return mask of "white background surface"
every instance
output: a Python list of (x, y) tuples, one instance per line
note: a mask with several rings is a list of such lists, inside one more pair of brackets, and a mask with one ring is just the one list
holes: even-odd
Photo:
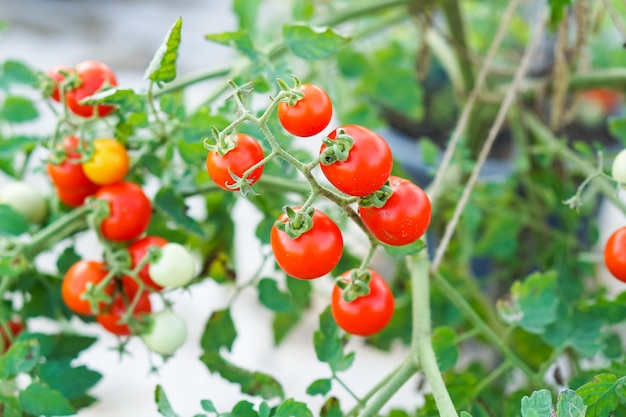
[[(24, 60), (33, 67), (44, 70), (57, 64), (72, 64), (91, 58), (105, 62), (116, 71), (120, 85), (143, 87), (141, 77), (154, 52), (177, 17), (183, 16), (183, 39), (179, 61), (180, 75), (205, 66), (220, 66), (232, 56), (229, 49), (204, 41), (203, 34), (235, 29), (236, 21), (230, 10), (230, 0), (133, 1), (61, 0), (0, 0), (0, 19), (11, 23), (10, 30), (0, 37), (0, 60), (11, 58)], [(199, 399), (211, 399), (220, 411), (230, 410), (242, 397), (237, 387), (208, 372), (198, 359), (201, 353), (198, 342), (205, 323), (212, 312), (223, 307), (230, 294), (228, 289), (208, 281), (195, 287), (191, 294), (176, 294), (175, 310), (187, 318), (189, 329), (189, 340), (170, 361), (161, 367), (158, 375), (149, 374), (149, 364), (144, 346), (136, 340), (128, 345), (133, 356), (120, 360), (114, 350), (115, 338), (94, 325), (75, 324), (86, 334), (101, 336), (101, 340), (81, 356), (80, 361), (105, 375), (92, 392), (99, 400), (97, 404), (78, 413), (83, 417), (120, 416), (157, 416), (152, 394), (157, 383), (163, 385), (176, 411), (182, 416), (190, 416), (201, 411)], [(314, 379), (330, 376), (328, 368), (317, 361), (312, 344), (313, 333), (317, 327), (317, 314), (326, 307), (331, 280), (322, 280), (315, 285), (317, 296), (312, 311), (281, 347), (275, 348), (272, 343), (270, 313), (257, 303), (255, 290), (245, 292), (235, 305), (233, 316), (239, 335), (230, 358), (236, 364), (248, 369), (268, 372), (280, 381), (288, 397), (314, 404), (314, 415), (319, 411), (320, 399), (306, 397), (305, 388)], [(347, 348), (358, 351), (356, 363), (345, 375), (346, 382), (359, 396), (405, 358), (406, 349), (397, 345), (392, 354), (383, 354), (364, 347), (360, 338), (353, 338)], [(246, 262), (238, 265), (239, 276), (244, 281), (254, 273), (261, 259), (249, 256), (260, 252), (254, 233), (258, 216), (244, 200), (236, 209), (235, 216), (239, 221), (236, 233), (239, 251), (247, 255)], [(608, 204), (600, 211), (601, 241), (605, 241), (612, 230), (626, 223), (626, 219)], [(409, 410), (420, 402), (415, 377), (391, 401), (389, 407), (398, 406)], [(81, 238), (80, 252), (87, 257), (99, 258), (99, 248), (94, 236), (87, 234)], [(335, 387), (333, 393), (342, 399), (344, 409), (351, 407), (352, 402), (341, 388)], [(603, 269), (602, 276), (614, 292), (623, 290), (624, 286), (609, 278)], [(51, 192), (46, 181), (33, 177), (44, 193)], [(50, 323), (40, 321), (33, 323), (36, 329), (50, 329)], [(44, 258), (40, 261), (47, 264), (53, 257)]]

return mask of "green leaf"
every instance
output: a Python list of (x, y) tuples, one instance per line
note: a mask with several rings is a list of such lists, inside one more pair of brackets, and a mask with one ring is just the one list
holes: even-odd
[(155, 391), (155, 402), (157, 405), (158, 412), (162, 415), (166, 417), (179, 417), (173, 410), (168, 399), (164, 390), (161, 385), (157, 385)]
[(620, 358), (623, 354), (622, 339), (618, 334), (612, 332), (608, 332), (603, 335), (603, 339), (604, 345), (602, 352), (606, 358), (611, 359), (616, 359)]
[(553, 28), (557, 26), (560, 23), (564, 16), (565, 9), (571, 4), (572, 0), (548, 0), (548, 4), (550, 8), (550, 23)]
[(81, 103), (92, 105), (97, 104), (117, 105), (124, 113), (141, 113), (145, 111), (145, 97), (137, 94), (132, 89), (126, 88), (110, 88), (99, 92), (81, 101)]
[(605, 417), (610, 415), (619, 405), (620, 398), (626, 396), (626, 390), (624, 381), (618, 380), (616, 376), (612, 374), (600, 374), (593, 378), (593, 380), (577, 389), (576, 393), (583, 399), (584, 403), (587, 407), (586, 417)]
[(259, 372), (254, 372), (243, 369), (231, 363), (223, 358), (216, 352), (211, 352), (207, 351), (202, 355), (201, 360), (207, 367), (211, 373), (217, 373), (223, 378), (228, 381), (239, 385), (242, 393), (253, 396), (259, 396), (264, 399), (268, 400), (276, 397), (283, 398), (284, 394), (281, 385), (272, 377), (266, 374)]
[(254, 404), (244, 400), (237, 402), (231, 413), (222, 414), (220, 417), (259, 417), (259, 415), (254, 409)]
[(77, 254), (73, 246), (68, 246), (70, 247), (65, 248), (57, 260), (56, 265), (60, 274), (65, 274), (70, 267), (81, 259), (80, 255)]
[(351, 48), (347, 47), (341, 49), (337, 56), (337, 63), (342, 74), (344, 76), (348, 78), (356, 78), (364, 75), (367, 71), (369, 63), (366, 57), (362, 53), (358, 52)]
[(344, 417), (344, 413), (342, 411), (340, 407), (340, 403), (338, 399), (334, 397), (330, 397), (323, 405), (320, 411), (320, 417)]
[(307, 394), (312, 396), (319, 395), (325, 396), (331, 390), (332, 386), (332, 380), (325, 378), (323, 379), (318, 379), (314, 381), (307, 387), (306, 392)]
[(252, 37), (245, 31), (237, 31), (233, 32), (226, 32), (215, 34), (209, 34), (205, 35), (205, 39), (224, 45), (232, 47), (238, 50), (251, 59), (256, 60), (258, 56)]
[(552, 397), (550, 391), (543, 389), (532, 393), (530, 398), (526, 396), (522, 398), (521, 405), (521, 409), (522, 417), (550, 417), (552, 406)]
[(344, 344), (344, 338), (339, 336), (339, 328), (333, 318), (329, 307), (327, 307), (321, 315), (319, 319), (320, 329), (314, 333), (314, 345), (317, 357), (320, 362), (328, 363), (331, 369), (335, 372), (345, 371), (350, 368), (354, 360), (354, 353), (344, 354), (343, 350)]
[(296, 0), (293, 2), (292, 13), (293, 19), (298, 21), (308, 21), (313, 17), (315, 9), (315, 4), (314, 0)]
[(456, 335), (453, 329), (449, 327), (437, 327), (432, 334), (432, 345), (435, 352), (439, 368), (442, 372), (453, 368), (458, 360), (459, 353), (456, 344)]
[(441, 152), (439, 147), (434, 142), (427, 138), (423, 137), (419, 141), (419, 148), (421, 157), (424, 163), (428, 165), (437, 165), (438, 157)]
[(38, 363), (40, 357), (39, 343), (35, 340), (32, 339), (27, 341), (18, 341), (14, 343), (4, 355), (0, 356), (0, 378), (6, 379), (15, 377), (18, 373), (27, 373), (32, 370), (34, 366)]
[(39, 382), (33, 382), (25, 389), (19, 393), (19, 402), (21, 407), (26, 413), (34, 415), (47, 417), (73, 415), (76, 411), (66, 398), (59, 392)]
[(201, 400), (200, 402), (201, 408), (202, 406), (203, 411), (215, 413), (217, 413), (217, 411), (212, 401), (208, 400)]
[(307, 308), (310, 306), (312, 287), (311, 281), (307, 280), (303, 280), (297, 279), (291, 277), (287, 277), (286, 280), (287, 289), (291, 295), (293, 301), (298, 307), (303, 308)]
[(237, 334), (231, 315), (230, 309), (225, 309), (212, 312), (210, 319), (206, 323), (204, 331), (201, 337), (200, 344), (202, 348), (205, 352), (217, 352), (223, 347), (230, 351), (237, 336)]
[(283, 35), (287, 46), (292, 53), (296, 56), (306, 60), (318, 60), (327, 58), (339, 52), (341, 48), (350, 41), (350, 37), (340, 34), (329, 28), (320, 28), (302, 24), (286, 24), (283, 28)]
[(293, 399), (288, 399), (281, 403), (278, 407), (273, 417), (313, 417), (313, 415), (304, 402), (298, 402)]
[(34, 120), (39, 116), (39, 113), (33, 102), (29, 98), (18, 96), (8, 96), (0, 109), (0, 118), (2, 118), (9, 122), (19, 123)]
[(469, 413), (465, 411), (461, 411), (460, 416), (461, 417), (471, 417), (473, 416)]
[(23, 417), (23, 414), (18, 402), (17, 398), (11, 397), (7, 397), (0, 395), (0, 410), (3, 412), (2, 417)]
[(6, 86), (13, 84), (34, 85), (38, 80), (34, 71), (24, 63), (16, 60), (7, 60), (2, 64), (2, 68), (0, 70), (0, 86)]
[(268, 402), (263, 401), (259, 406), (259, 417), (270, 417), (272, 412), (272, 408), (266, 403)]
[(557, 402), (556, 413), (557, 417), (585, 417), (587, 406), (585, 406), (583, 400), (575, 391), (569, 389), (560, 393), (559, 398)]
[(4, 204), (0, 204), (0, 236), (18, 236), (28, 231), (29, 227), (29, 224), (25, 217), (8, 206)]
[(164, 41), (156, 52), (146, 71), (144, 77), (154, 82), (161, 83), (165, 83), (173, 81), (176, 77), (177, 73), (177, 66), (178, 51), (181, 40), (182, 18), (178, 18), (167, 34)]
[(611, 135), (620, 141), (623, 146), (626, 146), (626, 117), (622, 116), (610, 116), (607, 123), (608, 129)]
[[(212, 114), (210, 109), (206, 108), (202, 108), (184, 122), (182, 132), (184, 142), (188, 144), (202, 144), (203, 139), (212, 135), (211, 131), (213, 126), (214, 127), (221, 130), (228, 126), (229, 122), (226, 118), (220, 115)], [(203, 153), (202, 160), (206, 159), (206, 149), (202, 146)]]
[(557, 277), (556, 272), (552, 271), (543, 274), (538, 272), (529, 276), (522, 282), (516, 280), (511, 289), (511, 297), (510, 301), (499, 300), (498, 305), (498, 309), (504, 320), (510, 323), (515, 323), (519, 325), (528, 332), (538, 334), (543, 333), (546, 327), (556, 320), (558, 299), (556, 290), (557, 284)]
[(32, 136), (19, 135), (8, 138), (0, 138), (0, 158), (8, 157), (13, 158), (16, 153), (20, 152), (29, 151), (35, 148), (36, 144), (43, 142), (44, 138), (37, 136)]
[(53, 389), (57, 390), (65, 397), (71, 400), (83, 396), (87, 390), (96, 385), (102, 377), (101, 374), (84, 366), (72, 367), (70, 360), (48, 360), (38, 368), (37, 373), (41, 379)]
[(183, 197), (176, 193), (174, 189), (170, 187), (162, 187), (157, 193), (154, 199), (154, 204), (155, 208), (165, 214), (179, 226), (192, 233), (200, 237), (206, 237), (205, 233), (202, 228), (201, 224), (186, 214), (187, 207), (186, 206)]
[(415, 254), (425, 249), (427, 244), (421, 239), (407, 245), (399, 246), (383, 245), (386, 252), (391, 255), (397, 257), (403, 257)]
[(282, 313), (275, 313), (272, 323), (272, 327), (274, 338), (274, 342), (276, 345), (280, 344), (289, 333), (298, 323), (302, 317), (302, 313), (298, 310), (291, 310), (293, 311)]
[(278, 287), (276, 280), (269, 278), (262, 278), (258, 284), (258, 292), (259, 301), (266, 307), (275, 312), (288, 312), (294, 309), (294, 305), (289, 294), (281, 291)]
[(238, 18), (239, 28), (247, 31), (251, 33), (255, 32), (257, 18), (259, 14), (259, 10), (262, 0), (233, 0), (233, 10)]
[(91, 346), (98, 338), (73, 334), (60, 333), (55, 335), (39, 333), (22, 332), (16, 340), (23, 340), (36, 339), (40, 347), (40, 355), (45, 357), (49, 360), (54, 359), (72, 359), (77, 357), (79, 353)]

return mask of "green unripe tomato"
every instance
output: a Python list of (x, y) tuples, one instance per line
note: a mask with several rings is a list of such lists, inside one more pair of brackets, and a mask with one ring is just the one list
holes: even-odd
[(16, 181), (8, 184), (0, 190), (0, 204), (5, 204), (9, 206), (15, 211), (23, 215), (31, 224), (40, 224), (45, 220), (47, 213), (47, 204), (45, 199), (38, 189), (25, 182)]
[(141, 337), (150, 350), (165, 356), (172, 355), (185, 341), (187, 337), (187, 325), (184, 318), (170, 310), (164, 310), (159, 312), (155, 313), (150, 316), (150, 324), (147, 332), (141, 335)]
[(612, 168), (612, 177), (618, 182), (622, 184), (626, 184), (626, 148), (617, 154), (613, 161)]
[(191, 281), (195, 274), (195, 265), (194, 260), (191, 254), (184, 246), (177, 243), (166, 243), (161, 249), (161, 255), (158, 260), (150, 263), (148, 268), (149, 274), (153, 282), (163, 287), (167, 287), (172, 288), (184, 286)]

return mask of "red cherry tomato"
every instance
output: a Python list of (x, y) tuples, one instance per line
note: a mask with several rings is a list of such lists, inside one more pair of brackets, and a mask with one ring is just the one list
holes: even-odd
[(416, 241), (425, 233), (430, 223), (432, 210), (431, 204), (427, 195), (420, 187), (405, 179), (390, 176), (390, 186), (393, 192), (382, 208), (370, 207), (359, 207), (359, 213), (365, 225), (374, 236), (384, 243), (395, 246), (407, 245)]
[[(132, 334), (128, 323), (120, 323), (122, 316), (128, 311), (128, 307), (133, 300), (129, 294), (129, 299), (125, 300), (119, 293), (115, 298), (112, 304), (102, 313), (96, 315), (96, 319), (101, 326), (115, 335), (124, 336)], [(133, 312), (133, 317), (138, 318), (143, 314), (147, 314), (151, 312), (151, 303), (147, 292), (144, 292), (139, 295), (139, 298)]]
[[(394, 298), (392, 293), (385, 280), (376, 272), (368, 270), (371, 276), (370, 287), (370, 294), (359, 297), (350, 302), (345, 301), (342, 296), (343, 292), (337, 285), (334, 286), (331, 298), (331, 312), (338, 326), (348, 333), (361, 336), (370, 336), (384, 329), (391, 319), (394, 312)], [(351, 271), (346, 271), (340, 278), (349, 279)]]
[[(351, 196), (366, 196), (373, 193), (383, 186), (391, 174), (393, 159), (391, 151), (386, 141), (374, 131), (359, 125), (347, 125), (339, 128), (352, 137), (354, 142), (346, 161), (337, 161), (329, 165), (321, 164), (321, 169), (326, 178), (339, 190)], [(332, 140), (336, 140), (337, 129), (328, 136)], [(323, 144), (319, 152), (322, 153), (327, 147)]]
[(604, 258), (607, 268), (614, 277), (621, 281), (626, 282), (626, 226), (618, 229), (611, 235), (606, 244), (604, 250)]
[(7, 323), (11, 337), (6, 333), (4, 326), (0, 325), (0, 354), (5, 353), (10, 347), (13, 339), (15, 339), (25, 328), (24, 324), (20, 321), (16, 320), (9, 320)]
[[(242, 177), (245, 171), (261, 161), (264, 157), (263, 149), (257, 141), (249, 135), (238, 133), (236, 137), (237, 144), (235, 148), (231, 150), (223, 156), (215, 151), (210, 151), (207, 156), (206, 163), (206, 167), (210, 177), (221, 188), (228, 191), (235, 191), (240, 189), (227, 187), (235, 184), (230, 172), (239, 177)], [(251, 183), (251, 185), (257, 182), (261, 176), (264, 170), (264, 166), (260, 166), (251, 173), (247, 178)]]
[[(131, 268), (135, 268), (137, 264), (139, 264), (146, 255), (149, 247), (154, 245), (155, 246), (162, 247), (168, 243), (168, 241), (158, 236), (146, 236), (130, 244), (127, 248), (131, 257)], [(163, 287), (153, 282), (149, 274), (149, 265), (147, 262), (137, 275), (147, 286), (159, 292)], [(121, 279), (126, 292), (135, 293), (138, 289), (138, 285), (136, 281), (130, 277), (126, 276)]]
[[(65, 275), (61, 287), (62, 297), (66, 305), (73, 311), (78, 314), (86, 315), (98, 312), (92, 312), (90, 302), (83, 298), (89, 284), (94, 285), (98, 284), (107, 276), (108, 272), (104, 263), (96, 261), (80, 260), (71, 266)], [(114, 284), (112, 280), (103, 291), (108, 295), (112, 295), (114, 290)], [(106, 305), (102, 303), (97, 306), (100, 312)]]
[(117, 86), (117, 81), (115, 75), (111, 69), (104, 64), (97, 61), (85, 61), (76, 65), (75, 72), (81, 83), (82, 84), (66, 93), (66, 104), (71, 111), (78, 116), (87, 117), (93, 116), (96, 107), (98, 117), (104, 117), (110, 114), (114, 111), (114, 106), (104, 105), (100, 105), (96, 106), (79, 104), (81, 100), (94, 94), (104, 88)]
[(332, 117), (332, 103), (327, 93), (319, 86), (312, 84), (302, 84), (301, 89), (304, 94), (304, 98), (300, 99), (294, 106), (290, 106), (287, 102), (281, 102), (278, 106), (278, 117), (283, 128), (293, 135), (301, 137), (308, 137), (313, 136), (319, 133), (327, 127)]
[[(277, 263), (285, 273), (295, 278), (307, 280), (320, 277), (328, 273), (338, 264), (343, 252), (343, 239), (339, 227), (324, 213), (316, 209), (312, 218), (313, 224), (311, 229), (295, 239), (291, 239), (286, 232), (280, 230), (273, 226), (270, 235), (270, 242)], [(287, 215), (283, 214), (278, 220), (282, 222), (288, 220)]]
[(74, 70), (68, 66), (64, 65), (57, 65), (50, 69), (46, 74), (48, 76), (54, 80), (56, 84), (50, 97), (55, 101), (59, 102), (61, 101), (60, 96), (60, 89), (58, 84), (62, 83), (65, 79), (64, 73), (71, 74)]
[(80, 154), (74, 150), (79, 146), (80, 140), (74, 136), (69, 136), (64, 141), (64, 146), (67, 158), (57, 165), (50, 163), (47, 164), (47, 172), (52, 182), (58, 187), (69, 188), (73, 189), (78, 188), (90, 187), (93, 188), (94, 184), (85, 174), (81, 162), (75, 163), (71, 159), (80, 158)]
[(102, 186), (95, 195), (95, 198), (109, 201), (110, 215), (101, 222), (101, 232), (104, 238), (117, 242), (122, 242), (135, 239), (145, 232), (150, 222), (152, 206), (150, 201), (139, 185), (131, 182), (122, 182), (118, 183)]
[(94, 195), (98, 190), (100, 186), (94, 185), (86, 187), (77, 188), (73, 188), (55, 187), (59, 200), (66, 205), (72, 207), (78, 207), (82, 205), (87, 197)]

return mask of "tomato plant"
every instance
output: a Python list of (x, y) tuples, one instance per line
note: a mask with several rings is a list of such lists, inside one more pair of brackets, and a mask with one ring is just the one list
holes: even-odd
[(329, 95), (320, 87), (313, 84), (301, 84), (301, 91), (305, 96), (293, 104), (286, 102), (280, 103), (277, 110), (278, 117), (283, 128), (293, 135), (301, 137), (308, 137), (313, 136), (319, 133), (327, 127), (332, 117), (332, 105)]
[[(127, 314), (129, 307), (133, 301), (132, 296), (127, 296), (126, 301), (120, 293), (114, 298), (112, 303), (96, 315), (96, 319), (99, 324), (108, 331), (119, 336), (127, 336), (132, 333), (132, 329), (127, 322), (122, 322), (124, 315)], [(151, 312), (151, 304), (148, 292), (141, 292), (132, 312), (131, 320), (141, 320), (142, 316)]]
[(103, 237), (109, 240), (119, 242), (128, 241), (136, 238), (145, 232), (150, 222), (152, 210), (152, 204), (139, 185), (131, 182), (121, 182), (113, 184), (106, 185), (100, 188), (95, 195), (96, 199), (104, 200), (108, 202), (110, 214), (101, 222), (100, 230)]
[[(353, 144), (345, 161), (335, 161), (327, 165), (322, 163), (321, 168), (324, 175), (337, 189), (351, 196), (366, 196), (373, 193), (383, 186), (389, 178), (393, 164), (392, 154), (388, 144), (379, 134), (363, 126), (355, 125), (346, 125), (335, 130), (328, 136), (330, 140), (335, 140), (340, 130), (352, 138)], [(328, 145), (323, 144), (319, 153), (323, 153)]]
[(47, 172), (50, 179), (55, 186), (61, 188), (70, 188), (72, 189), (93, 187), (94, 183), (86, 176), (81, 163), (76, 159), (80, 159), (80, 155), (76, 150), (80, 143), (80, 139), (74, 136), (67, 136), (64, 141), (64, 152), (66, 156), (58, 163), (48, 162), (46, 166)]
[[(61, 287), (61, 292), (63, 300), (68, 308), (77, 314), (88, 315), (96, 313), (102, 310), (105, 305), (105, 301), (95, 302), (91, 303), (87, 296), (88, 292), (96, 286), (105, 281), (109, 273), (104, 263), (96, 261), (81, 260), (72, 265), (65, 274)], [(104, 288), (104, 292), (108, 295), (112, 295), (114, 288), (114, 283), (110, 280)], [(96, 307), (95, 311), (92, 307)]]
[(153, 282), (160, 286), (171, 288), (181, 287), (187, 285), (193, 278), (195, 274), (195, 262), (190, 252), (183, 246), (177, 243), (170, 242), (162, 246), (160, 255), (156, 261), (152, 262), (148, 265), (148, 272)]
[[(311, 228), (295, 238), (290, 237), (286, 231), (280, 230), (276, 223), (272, 228), (270, 236), (271, 247), (276, 261), (283, 271), (292, 277), (305, 280), (317, 278), (327, 274), (338, 264), (343, 252), (343, 239), (339, 227), (322, 211), (316, 209), (311, 217), (312, 224)], [(277, 224), (291, 222), (286, 213), (277, 218)]]
[[(384, 329), (393, 316), (394, 310), (394, 297), (389, 287), (384, 279), (377, 273), (368, 269), (366, 272), (370, 276), (368, 285), (370, 292), (351, 301), (344, 300), (342, 289), (337, 285), (333, 287), (331, 302), (331, 311), (333, 316), (339, 327), (351, 334), (362, 336), (370, 336)], [(348, 280), (351, 279), (352, 271), (347, 271), (342, 274), (340, 279)]]
[[(250, 169), (262, 161), (264, 157), (263, 149), (257, 141), (249, 135), (238, 133), (235, 137), (235, 147), (223, 155), (216, 151), (209, 151), (206, 160), (206, 168), (212, 180), (221, 188), (230, 191), (236, 191), (241, 188), (235, 185), (236, 181), (233, 177), (240, 178)], [(264, 164), (254, 169), (250, 174), (245, 177), (250, 186), (257, 182), (260, 178), (264, 170)]]
[(91, 182), (100, 185), (112, 184), (123, 180), (127, 173), (129, 168), (129, 157), (126, 149), (121, 143), (114, 139), (108, 138), (100, 138), (93, 141), (94, 150), (90, 159), (82, 164), (83, 169), (85, 174)]
[(117, 86), (117, 80), (115, 75), (111, 69), (103, 63), (91, 60), (78, 63), (74, 68), (75, 74), (79, 81), (79, 85), (72, 89), (66, 92), (65, 102), (67, 106), (74, 114), (84, 117), (92, 117), (94, 114), (99, 117), (104, 117), (109, 115), (115, 110), (115, 106), (81, 104), (82, 100), (94, 94), (103, 89)]
[[(147, 254), (150, 247), (162, 247), (169, 243), (165, 239), (158, 236), (145, 236), (129, 244), (127, 248), (131, 258), (131, 268), (136, 268), (142, 261)], [(157, 291), (162, 290), (162, 286), (154, 282), (149, 271), (150, 263), (146, 262), (137, 274), (143, 283), (149, 287)], [(135, 293), (138, 289), (139, 285), (134, 279), (128, 276), (122, 277), (122, 282), (128, 293)]]

